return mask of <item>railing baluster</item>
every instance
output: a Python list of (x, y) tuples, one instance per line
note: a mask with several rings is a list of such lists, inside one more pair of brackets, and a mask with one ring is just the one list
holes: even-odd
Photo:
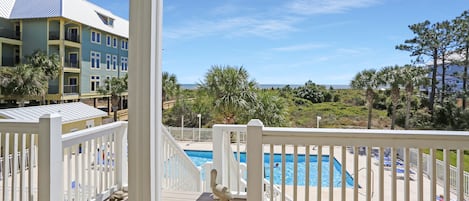
[(417, 182), (418, 182), (417, 185), (418, 201), (423, 201), (423, 166), (422, 155), (422, 151), (419, 147), (419, 149), (417, 149), (417, 168), (417, 177), (418, 175)]
[(358, 178), (358, 146), (354, 146), (353, 148), (354, 158), (354, 174), (353, 172), (354, 178), (354, 190), (353, 195), (354, 199), (352, 200), (357, 201), (358, 201), (358, 191), (359, 187), (358, 180), (359, 176)]
[(391, 199), (392, 201), (396, 201), (397, 200), (397, 196), (396, 181), (397, 180), (396, 173), (396, 164), (397, 160), (396, 159), (397, 153), (397, 149), (394, 147), (392, 147), (391, 154), (392, 154), (391, 159), (391, 173), (392, 177), (391, 182)]
[(9, 189), (9, 173), (11, 170), (10, 171), (9, 156), (9, 137), (10, 133), (5, 133), (4, 137), (3, 148), (4, 146), (3, 161), (3, 169), (2, 167), (3, 173), (3, 196), (4, 200), (10, 200), (9, 192), (8, 187)]
[(346, 168), (347, 161), (346, 158), (346, 146), (341, 146), (341, 160), (342, 164), (341, 173), (341, 200), (344, 201), (346, 200), (346, 183), (347, 185), (346, 176), (347, 175)]
[(450, 192), (451, 188), (450, 183), (450, 161), (449, 154), (450, 150), (446, 149), (443, 150), (444, 160), (444, 197), (446, 200), (450, 200)]
[(464, 150), (458, 149), (457, 152), (457, 182), (456, 180), (457, 184), (457, 200), (459, 201), (463, 201), (464, 199), (464, 186), (463, 188), (464, 182)]
[(270, 201), (273, 201), (274, 199), (275, 194), (274, 193), (274, 172), (273, 174), (274, 168), (274, 145), (272, 144), (270, 144), (270, 151), (269, 166), (269, 170), (270, 192)]
[(436, 187), (438, 179), (436, 175), (436, 151), (433, 147), (430, 151), (431, 163), (431, 175), (430, 200), (436, 200)]
[(286, 151), (285, 148), (286, 150), (285, 144), (283, 144), (281, 145), (282, 149), (282, 155), (281, 153), (282, 159), (282, 164), (281, 168), (282, 172), (282, 201), (285, 201), (286, 193), (286, 180), (285, 182), (286, 175), (285, 177), (286, 169), (286, 154), (285, 156)]
[[(25, 198), (26, 192), (26, 181), (25, 183), (26, 175), (25, 176), (26, 168), (26, 155), (27, 157), (26, 148), (26, 134), (24, 133), (22, 134), (21, 135), (21, 141), (20, 145), (21, 149), (20, 154), (21, 154), (20, 159), (21, 159), (20, 166), (20, 195), (19, 200), (28, 200)], [(30, 170), (32, 171), (32, 167)]]
[(298, 146), (296, 145), (294, 145), (294, 152), (293, 157), (294, 161), (293, 174), (293, 199), (296, 200), (298, 199), (297, 191), (298, 181)]
[(12, 187), (11, 191), (12, 195), (12, 199), (10, 200), (16, 201), (17, 199), (17, 192), (16, 192), (18, 176), (17, 174), (18, 170), (18, 133), (14, 133), (16, 134), (13, 134), (13, 159), (12, 157), (13, 163), (11, 174), (12, 172)]
[(366, 182), (367, 190), (366, 197), (367, 201), (371, 201), (372, 193), (372, 186), (371, 163), (371, 147), (367, 146), (369, 147), (366, 147), (366, 175), (367, 179)]
[(90, 184), (90, 172), (91, 168), (90, 161), (91, 161), (89, 155), (91, 150), (90, 148), (90, 144), (91, 140), (89, 140), (83, 143), (82, 151), (83, 150), (82, 154), (83, 154), (84, 165), (83, 176), (83, 184), (84, 190), (83, 188), (84, 194), (84, 200), (90, 200), (89, 189), (91, 185)]
[[(407, 148), (404, 148), (404, 165), (405, 163), (404, 170), (404, 195), (405, 201), (409, 201), (410, 199), (410, 177), (409, 179), (410, 175), (410, 157), (409, 148), (405, 147)], [(392, 164), (395, 166), (396, 166), (396, 164)]]
[(317, 149), (317, 200), (322, 200), (321, 191), (322, 191), (321, 186), (322, 188), (322, 145), (318, 145)]
[(116, 161), (115, 156), (116, 158), (116, 152), (115, 148), (116, 140), (117, 135), (116, 132), (113, 132), (112, 136), (111, 134), (110, 146), (111, 144), (110, 151), (111, 154), (110, 159), (110, 165), (111, 171), (110, 175), (111, 179), (111, 186), (117, 184), (115, 174), (114, 174), (116, 170)]
[(305, 200), (309, 200), (309, 193), (310, 181), (309, 183), (310, 177), (310, 162), (311, 164), (310, 157), (310, 145), (306, 145), (305, 148), (305, 166)]
[(29, 200), (33, 200), (34, 198), (34, 192), (35, 178), (36, 178), (34, 169), (37, 168), (35, 164), (35, 152), (36, 154), (35, 147), (35, 135), (31, 134), (33, 135), (30, 135), (30, 139), (29, 156), (29, 163), (28, 174), (29, 178), (28, 185), (29, 189), (28, 190), (28, 196)]
[[(237, 160), (238, 162), (236, 164), (237, 168), (236, 173), (236, 177), (234, 178), (241, 178), (240, 171), (240, 163), (241, 159), (240, 152), (240, 142), (241, 134), (238, 130), (236, 140), (237, 156)], [(240, 179), (236, 179), (237, 189), (237, 194), (239, 195), (241, 191), (241, 188)], [(199, 132), (199, 142), (200, 140), (200, 130)]]
[(102, 151), (101, 140), (99, 136), (96, 140), (97, 154), (97, 163), (95, 167), (95, 172), (96, 184), (98, 191), (96, 192), (102, 192), (102, 182), (100, 174), (101, 170), (102, 159), (101, 154), (102, 156)]
[(335, 146), (331, 145), (329, 147), (329, 200), (333, 200), (334, 186), (334, 147)]
[(72, 174), (71, 165), (72, 167), (71, 159), (72, 161), (71, 151), (72, 153), (72, 148), (67, 148), (66, 151), (66, 158), (67, 174), (66, 172), (67, 178), (65, 183), (68, 195), (68, 200), (72, 200), (72, 190), (71, 186), (72, 178), (71, 179)]
[(109, 182), (109, 167), (110, 151), (110, 140), (109, 136), (104, 136), (105, 143), (104, 147), (105, 145), (104, 151), (105, 149), (104, 158), (104, 171), (105, 169), (104, 176), (104, 190), (108, 189), (110, 187)]
[(71, 156), (75, 157), (74, 158), (74, 164), (75, 166), (74, 171), (75, 177), (73, 181), (72, 182), (74, 181), (75, 187), (73, 190), (74, 190), (74, 194), (75, 200), (80, 200), (79, 191), (80, 186), (80, 182), (81, 182), (79, 178), (79, 147), (78, 145), (74, 145), (73, 147), (72, 145), (72, 149), (75, 154)]
[(385, 152), (384, 154), (384, 149), (385, 148), (381, 147), (379, 149), (379, 184), (379, 200), (384, 200), (384, 158)]

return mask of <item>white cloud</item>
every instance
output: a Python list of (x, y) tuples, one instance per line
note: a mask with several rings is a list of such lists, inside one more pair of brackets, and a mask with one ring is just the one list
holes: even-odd
[(308, 44), (304, 44), (294, 45), (282, 47), (273, 48), (272, 50), (277, 51), (289, 52), (292, 51), (304, 51), (309, 50), (322, 48), (327, 47), (327, 45), (321, 44), (314, 44), (310, 43)]
[(273, 38), (279, 37), (286, 33), (292, 32), (298, 30), (293, 26), (297, 22), (297, 18), (267, 19), (245, 16), (247, 17), (236, 17), (214, 20), (194, 20), (186, 22), (185, 24), (177, 27), (167, 27), (164, 31), (165, 37), (176, 39), (177, 38), (189, 38), (204, 37), (214, 35), (229, 37), (258, 36), (258, 37)]
[(288, 10), (289, 9), (292, 13), (305, 15), (318, 14), (341, 13), (354, 8), (362, 8), (371, 6), (377, 4), (379, 0), (296, 0), (286, 5)]

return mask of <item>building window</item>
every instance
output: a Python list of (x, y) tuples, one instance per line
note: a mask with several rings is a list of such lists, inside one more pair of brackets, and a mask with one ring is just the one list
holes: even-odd
[(112, 60), (112, 66), (113, 70), (117, 70), (117, 56), (115, 55), (113, 55)]
[(111, 55), (110, 54), (106, 54), (106, 70), (110, 70), (111, 68)]
[(110, 35), (107, 35), (106, 38), (106, 45), (110, 47), (111, 46), (111, 42), (112, 40)]
[(113, 47), (116, 48), (117, 48), (117, 38), (115, 37), (113, 37)]
[(126, 50), (128, 49), (128, 41), (124, 39), (122, 39), (121, 42), (121, 49)]
[(93, 43), (100, 44), (101, 42), (101, 34), (100, 32), (92, 31), (91, 34), (91, 42)]
[(100, 13), (97, 13), (100, 18), (104, 24), (112, 27), (114, 23), (114, 19), (110, 17)]
[(121, 71), (128, 71), (128, 63), (127, 59), (128, 61), (127, 57), (121, 57)]
[(94, 69), (99, 69), (100, 67), (100, 60), (101, 56), (99, 52), (93, 52), (92, 50), (91, 55), (91, 62), (90, 60), (91, 64), (91, 68)]
[(91, 76), (90, 82), (91, 84), (91, 91), (93, 92), (97, 91), (98, 87), (99, 89), (100, 83), (100, 77), (98, 76)]

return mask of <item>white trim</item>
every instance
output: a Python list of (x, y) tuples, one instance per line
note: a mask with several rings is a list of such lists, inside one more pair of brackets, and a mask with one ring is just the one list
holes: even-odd
[(132, 119), (129, 123), (129, 132), (133, 135), (128, 135), (129, 163), (129, 200), (161, 200), (162, 174), (162, 139), (161, 123), (162, 121), (162, 105), (161, 84), (162, 74), (161, 70), (162, 26), (162, 0), (152, 0), (150, 1), (130, 1), (130, 19), (131, 21), (129, 29), (130, 33), (129, 59), (131, 66), (140, 66), (139, 71), (129, 71), (129, 97), (134, 97), (129, 99), (129, 115)]
[(126, 57), (121, 57), (121, 71), (123, 72), (127, 72), (128, 70), (128, 58)]
[[(101, 32), (94, 30), (93, 29), (90, 33), (90, 42), (96, 44), (101, 44)], [(93, 39), (94, 36), (94, 41)]]
[(93, 69), (100, 69), (101, 65), (100, 66), (101, 62), (101, 54), (100, 52), (92, 51), (90, 53), (90, 68)]
[[(101, 80), (100, 75), (90, 75), (90, 92), (96, 92), (98, 88), (99, 88), (101, 83), (100, 84)], [(93, 89), (94, 86), (94, 91)]]
[(106, 45), (107, 47), (111, 47), (112, 45), (112, 36), (108, 34), (106, 36)]
[(117, 37), (112, 37), (112, 46), (113, 48), (117, 48), (118, 46), (118, 41)]

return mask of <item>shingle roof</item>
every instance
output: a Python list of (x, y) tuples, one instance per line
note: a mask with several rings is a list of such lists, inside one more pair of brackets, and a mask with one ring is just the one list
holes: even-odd
[[(128, 21), (115, 15), (111, 12), (85, 0), (9, 0), (1, 0), (0, 7), (0, 17), (11, 19), (26, 19), (39, 18), (62, 17), (84, 24), (97, 29), (123, 37), (128, 38), (128, 29), (129, 25)], [(113, 26), (105, 25), (97, 13), (99, 13), (106, 15), (114, 20)]]
[(38, 121), (41, 116), (45, 114), (57, 113), (61, 115), (63, 123), (67, 123), (90, 119), (94, 118), (107, 116), (107, 113), (95, 108), (80, 102), (73, 103), (57, 104), (51, 105), (37, 106), (17, 108), (7, 109), (0, 109), (0, 116), (4, 117), (8, 119), (23, 120), (31, 120)]

